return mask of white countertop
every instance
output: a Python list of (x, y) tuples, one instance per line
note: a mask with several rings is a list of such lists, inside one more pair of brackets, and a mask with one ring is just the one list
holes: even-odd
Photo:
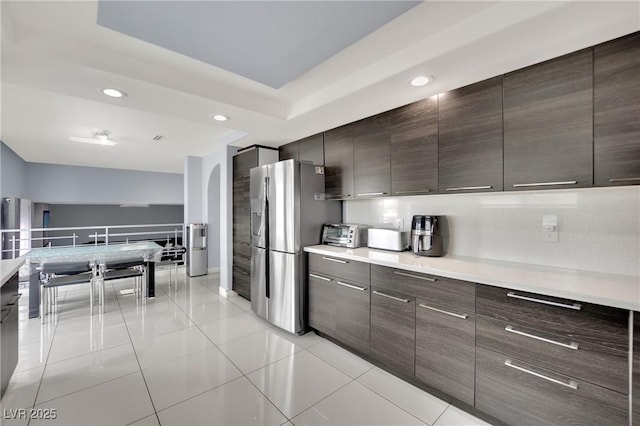
[(324, 245), (308, 246), (304, 250), (308, 252), (345, 259), (429, 274), (499, 287), (577, 300), (584, 302), (640, 311), (640, 277), (582, 271), (510, 262), (495, 261), (475, 258), (454, 256), (436, 257), (421, 257), (409, 252), (392, 252), (367, 248), (349, 249)]
[(24, 259), (11, 259), (9, 260), (0, 260), (0, 276), (1, 278), (0, 287), (6, 283), (19, 269), (25, 261)]

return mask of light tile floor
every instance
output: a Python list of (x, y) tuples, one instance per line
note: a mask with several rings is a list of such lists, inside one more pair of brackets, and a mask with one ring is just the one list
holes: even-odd
[[(142, 306), (127, 290), (131, 288), (131, 280), (114, 281), (108, 284), (105, 315), (88, 315), (88, 289), (81, 285), (59, 290), (59, 311), (42, 326), (39, 319), (27, 320), (27, 296), (20, 300), (20, 361), (0, 406), (0, 425), (54, 424), (75, 425), (413, 425), (455, 426), (487, 425), (480, 420), (401, 380), (313, 333), (295, 336), (274, 327), (253, 315), (249, 302), (237, 296), (223, 297), (218, 294), (219, 276), (214, 274), (190, 279), (182, 273), (179, 284), (169, 286), (168, 275), (160, 272), (157, 279), (156, 297)], [(56, 419), (26, 418), (32, 408), (35, 415), (55, 414)]]

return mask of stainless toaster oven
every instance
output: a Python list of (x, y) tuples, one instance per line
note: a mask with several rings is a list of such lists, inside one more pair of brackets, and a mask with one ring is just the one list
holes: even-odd
[(353, 224), (339, 224), (331, 223), (324, 225), (322, 235), (322, 244), (332, 245), (341, 247), (352, 248), (362, 247), (367, 245), (367, 235), (368, 225)]

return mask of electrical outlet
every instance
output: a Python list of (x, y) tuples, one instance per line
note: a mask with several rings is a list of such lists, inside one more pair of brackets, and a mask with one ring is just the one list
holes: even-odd
[(542, 228), (543, 232), (543, 241), (554, 242), (558, 242), (558, 222), (557, 215), (544, 215), (543, 218)]
[(399, 218), (396, 218), (395, 221), (395, 227), (400, 230), (403, 230), (404, 228), (403, 222), (404, 223), (403, 219)]

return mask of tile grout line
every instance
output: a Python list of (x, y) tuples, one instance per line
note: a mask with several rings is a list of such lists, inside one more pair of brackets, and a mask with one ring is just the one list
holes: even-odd
[[(130, 331), (124, 315), (120, 302), (116, 291), (116, 300), (126, 328), (134, 354), (137, 363), (148, 395), (150, 401), (155, 415), (159, 425), (162, 426), (152, 397), (150, 392), (149, 387), (147, 382), (137, 353), (136, 348), (131, 337)], [(112, 288), (113, 288), (115, 292), (115, 286), (111, 283)], [(140, 297), (145, 297), (144, 294)], [(142, 418), (149, 417), (146, 416)]]

